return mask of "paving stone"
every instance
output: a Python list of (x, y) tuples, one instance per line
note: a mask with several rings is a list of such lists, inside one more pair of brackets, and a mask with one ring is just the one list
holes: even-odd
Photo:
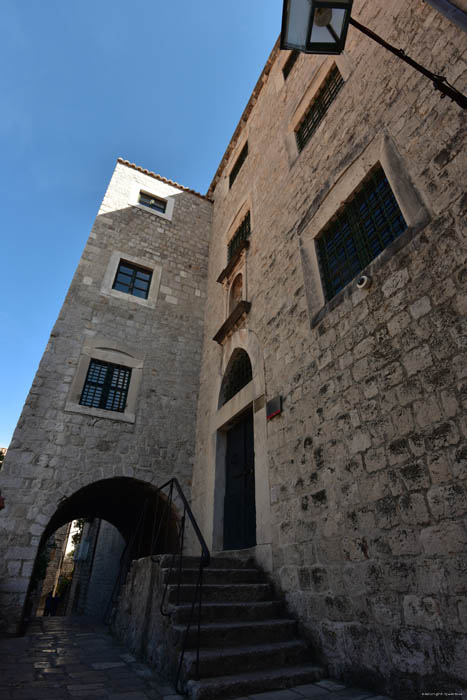
[(293, 687), (293, 690), (301, 695), (306, 698), (314, 700), (322, 700), (330, 698), (330, 692), (322, 687), (315, 684), (307, 684), (304, 685)]
[(109, 700), (148, 700), (148, 695), (143, 692), (120, 692), (116, 693), (109, 693)]
[(96, 670), (102, 670), (120, 667), (124, 667), (126, 665), (122, 662), (97, 662), (90, 665)]
[(330, 691), (336, 691), (345, 690), (346, 686), (343, 684), (336, 681), (328, 680), (324, 680), (317, 682), (316, 685)]
[(374, 692), (370, 691), (365, 691), (357, 689), (347, 689), (343, 691), (338, 693), (338, 697), (344, 700), (366, 700), (374, 698)]
[(252, 695), (249, 697), (255, 700), (299, 700), (300, 697), (298, 693), (297, 693), (292, 690), (287, 689), (285, 690), (271, 691)]

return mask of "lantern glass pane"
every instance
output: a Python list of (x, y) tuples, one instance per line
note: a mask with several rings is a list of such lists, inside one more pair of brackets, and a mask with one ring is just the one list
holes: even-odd
[[(310, 43), (334, 43), (337, 41), (335, 36), (330, 32), (327, 26), (317, 26), (314, 22), (313, 24)], [(339, 41), (343, 30), (344, 21), (346, 13), (346, 9), (333, 9), (330, 25)]]
[(311, 4), (310, 0), (289, 0), (288, 5), (288, 11), (287, 34), (285, 38), (288, 45), (298, 48), (305, 48), (311, 11)]

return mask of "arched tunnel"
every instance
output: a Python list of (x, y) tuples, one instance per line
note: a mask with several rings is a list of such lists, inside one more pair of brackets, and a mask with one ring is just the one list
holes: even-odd
[[(70, 496), (61, 500), (56, 511), (43, 532), (37, 552), (36, 561), (51, 536), (60, 528), (68, 523), (81, 519), (88, 521), (96, 519), (108, 522), (118, 530), (126, 544), (120, 561), (120, 579), (115, 585), (120, 585), (133, 559), (164, 553), (174, 552), (177, 548), (180, 526), (179, 510), (184, 508), (169, 487), (162, 490), (146, 482), (128, 477), (117, 477), (96, 481), (80, 489)], [(23, 628), (30, 615), (30, 599), (35, 583), (33, 574), (23, 610)]]

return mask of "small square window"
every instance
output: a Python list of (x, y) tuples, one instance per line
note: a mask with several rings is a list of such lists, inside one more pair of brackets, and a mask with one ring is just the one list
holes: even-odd
[(369, 175), (337, 214), (335, 218), (325, 227), (317, 241), (318, 257), (327, 300), (331, 299), (353, 279), (393, 241), (408, 228), (382, 167), (378, 166)]
[(161, 213), (166, 213), (167, 201), (153, 195), (140, 191), (138, 199), (138, 204)]
[(149, 289), (152, 277), (152, 271), (141, 268), (125, 261), (121, 260), (119, 264), (113, 285), (113, 289), (139, 297), (144, 299), (148, 298)]
[(119, 412), (124, 412), (126, 403), (131, 374), (131, 368), (126, 367), (98, 360), (91, 359), (85, 383), (79, 403), (84, 406)]

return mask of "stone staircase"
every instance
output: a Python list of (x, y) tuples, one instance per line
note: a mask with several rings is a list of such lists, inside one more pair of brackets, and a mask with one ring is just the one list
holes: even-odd
[[(296, 621), (287, 616), (282, 602), (275, 598), (273, 588), (262, 571), (250, 560), (224, 556), (212, 557), (210, 566), (204, 570), (202, 618), (200, 633), (200, 678), (195, 680), (196, 664), (197, 625), (193, 624), (188, 636), (181, 676), (181, 684), (191, 700), (225, 700), (264, 691), (287, 688), (295, 685), (312, 683), (325, 677), (324, 669), (312, 663), (306, 642), (297, 636)], [(171, 613), (171, 633), (173, 646), (181, 648), (195, 590), (198, 571), (197, 564), (199, 560), (186, 557), (184, 561), (180, 590), (180, 601), (177, 606), (176, 570), (170, 573), (168, 558), (162, 562), (164, 580), (169, 582), (167, 594)]]

